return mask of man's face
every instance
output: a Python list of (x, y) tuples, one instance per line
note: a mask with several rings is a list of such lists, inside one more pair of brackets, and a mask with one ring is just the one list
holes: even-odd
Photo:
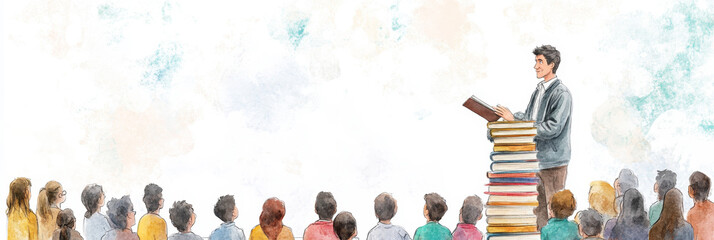
[(552, 72), (554, 65), (554, 63), (548, 64), (544, 56), (542, 55), (539, 55), (535, 56), (535, 63), (534, 68), (536, 72), (537, 78), (542, 79), (540, 78), (544, 78), (547, 75)]

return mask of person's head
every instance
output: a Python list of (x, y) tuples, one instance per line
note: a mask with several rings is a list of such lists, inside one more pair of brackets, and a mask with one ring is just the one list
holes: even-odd
[(673, 172), (670, 170), (664, 169), (666, 170), (658, 171), (656, 178), (656, 182), (654, 186), (655, 190), (658, 194), (658, 200), (662, 200), (667, 192), (671, 189), (675, 187), (677, 175)]
[(282, 228), (282, 220), (285, 215), (286, 211), (284, 202), (277, 198), (273, 197), (273, 198), (268, 199), (264, 202), (263, 209), (259, 218), (259, 222), (262, 229), (266, 235), (270, 239), (276, 239), (280, 232)]
[(663, 201), (662, 211), (659, 219), (652, 227), (650, 234), (650, 236), (656, 235), (657, 236), (663, 236), (667, 234), (672, 234), (679, 227), (685, 224), (686, 220), (685, 222), (683, 215), (683, 196), (681, 192), (676, 188), (671, 188), (665, 195)]
[(374, 203), (374, 208), (376, 217), (381, 221), (388, 221), (393, 218), (397, 211), (397, 201), (393, 198), (391, 194), (385, 192), (380, 194), (375, 198)]
[(424, 216), (430, 221), (440, 221), (448, 209), (445, 199), (436, 193), (428, 193), (430, 194), (425, 194), (424, 198), (425, 202), (424, 211)]
[(159, 186), (153, 183), (149, 183), (144, 189), (143, 201), (145, 204), (148, 213), (152, 213), (163, 208), (164, 201), (162, 193), (163, 189)]
[(599, 235), (602, 229), (602, 224), (603, 218), (599, 212), (591, 208), (581, 211), (578, 213), (580, 221), (579, 226), (579, 231), (583, 237), (593, 237)]
[(551, 217), (561, 219), (565, 219), (572, 215), (576, 207), (576, 202), (571, 191), (566, 189), (558, 192), (553, 195), (551, 199), (550, 206)]
[(692, 173), (689, 179), (690, 184), (688, 190), (689, 196), (695, 200), (695, 202), (701, 202), (707, 200), (709, 194), (710, 188), (710, 178), (702, 172), (696, 171)]
[(537, 78), (542, 78), (549, 74), (555, 74), (558, 68), (560, 61), (560, 53), (555, 47), (548, 45), (541, 45), (543, 46), (537, 47), (532, 51), (535, 56), (535, 64), (534, 68), (537, 74)]
[(59, 182), (55, 181), (48, 181), (44, 187), (40, 189), (38, 196), (37, 203), (37, 210), (39, 215), (45, 220), (49, 220), (51, 217), (51, 212), (50, 208), (53, 206), (58, 206), (66, 200), (66, 191), (64, 191), (62, 186)]
[(130, 229), (135, 223), (135, 212), (131, 201), (129, 196), (125, 195), (119, 199), (113, 198), (106, 204), (108, 208), (107, 213), (110, 221), (115, 229), (123, 230)]
[(347, 240), (351, 239), (355, 237), (357, 233), (356, 220), (350, 212), (342, 211), (335, 217), (333, 225), (333, 230), (340, 240)]
[(333, 196), (330, 192), (319, 192), (316, 198), (315, 205), (315, 211), (318, 215), (320, 220), (331, 220), (336, 212), (336, 208), (337, 206), (336, 201)]
[(104, 204), (104, 198), (105, 198), (102, 186), (97, 184), (90, 184), (85, 187), (81, 194), (81, 200), (86, 209), (84, 216), (85, 218), (89, 218), (93, 214), (100, 211), (101, 208)]
[(8, 215), (15, 211), (20, 211), (26, 215), (28, 212), (32, 212), (29, 208), (29, 200), (31, 196), (30, 192), (31, 182), (28, 178), (20, 177), (13, 180), (10, 184), (9, 189), (9, 193), (6, 201), (7, 205), (7, 213)]
[(615, 192), (614, 188), (604, 181), (594, 181), (590, 183), (590, 188), (588, 200), (591, 208), (592, 208), (602, 214), (610, 217), (611, 218), (616, 216), (617, 214), (614, 207), (615, 199)]
[(644, 201), (643, 197), (639, 191), (635, 188), (631, 188), (623, 194), (623, 199), (620, 213), (618, 217), (618, 221), (622, 220), (628, 222), (634, 222), (643, 221), (647, 219), (647, 215), (644, 209)]
[(235, 200), (233, 195), (225, 195), (220, 197), (214, 207), (214, 214), (225, 223), (232, 222), (237, 218), (238, 214), (238, 210), (236, 205)]
[(623, 194), (626, 191), (632, 188), (637, 188), (638, 186), (638, 180), (635, 174), (629, 169), (622, 169), (619, 174), (615, 181), (614, 187), (618, 196)]
[(481, 219), (482, 215), (483, 205), (482, 201), (479, 196), (473, 195), (475, 196), (470, 196), (465, 199), (462, 206), (460, 210), (460, 221), (464, 223), (471, 224), (476, 224), (477, 221)]
[(173, 226), (176, 227), (179, 232), (183, 233), (190, 232), (192, 227), (195, 222), (196, 218), (193, 207), (184, 200), (174, 202), (172, 207), (169, 209), (170, 219)]
[(75, 225), (76, 219), (72, 210), (68, 208), (67, 209), (61, 210), (58, 214), (56, 219), (56, 223), (60, 231), (59, 239), (62, 240), (70, 240), (71, 238), (71, 229), (74, 229)]

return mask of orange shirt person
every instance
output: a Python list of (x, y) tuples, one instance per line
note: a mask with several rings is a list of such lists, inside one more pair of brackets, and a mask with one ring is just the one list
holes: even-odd
[(37, 217), (29, 207), (29, 200), (31, 196), (30, 187), (31, 189), (31, 183), (29, 179), (22, 177), (13, 180), (10, 185), (10, 191), (7, 198), (7, 212), (6, 212), (8, 219), (8, 240), (38, 240), (38, 230)]

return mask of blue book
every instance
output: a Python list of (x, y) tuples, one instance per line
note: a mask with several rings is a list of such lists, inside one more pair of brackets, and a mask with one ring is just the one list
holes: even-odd
[(533, 232), (529, 233), (489, 233), (487, 238), (485, 239), (490, 240), (540, 240), (540, 233), (536, 232)]

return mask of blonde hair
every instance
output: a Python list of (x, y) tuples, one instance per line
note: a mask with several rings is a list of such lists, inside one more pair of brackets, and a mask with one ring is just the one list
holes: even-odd
[(37, 205), (37, 214), (41, 217), (42, 221), (50, 220), (51, 216), (51, 209), (50, 211), (51, 206), (58, 198), (61, 192), (62, 186), (59, 182), (55, 181), (49, 181), (40, 191), (38, 196)]
[(594, 181), (590, 183), (590, 188), (588, 200), (591, 208), (595, 209), (595, 210), (604, 215), (606, 215), (610, 218), (616, 217), (617, 213), (614, 207), (615, 199), (616, 197), (614, 188), (608, 183), (604, 181)]
[(8, 208), (6, 214), (9, 216), (12, 212), (17, 211), (22, 211), (26, 216), (27, 213), (32, 211), (29, 207), (29, 197), (27, 194), (28, 188), (32, 187), (31, 186), (31, 182), (28, 178), (20, 177), (12, 181), (9, 187), (9, 193), (7, 199), (7, 206)]

